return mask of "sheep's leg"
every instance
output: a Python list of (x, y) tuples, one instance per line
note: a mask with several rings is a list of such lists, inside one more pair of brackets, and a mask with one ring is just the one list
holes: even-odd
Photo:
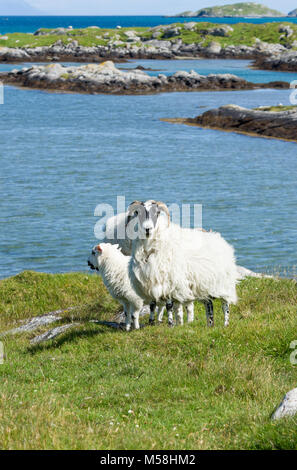
[(128, 307), (126, 312), (125, 310), (126, 320), (126, 331), (130, 331), (131, 330), (132, 316), (132, 312), (131, 312), (132, 310), (130, 306), (129, 309)]
[(224, 301), (222, 301), (222, 308), (224, 315), (224, 325), (226, 328), (229, 324), (229, 321), (230, 311), (228, 302)]
[(187, 322), (190, 323), (194, 321), (194, 303), (192, 302), (190, 302), (185, 305), (185, 306), (187, 313)]
[(159, 304), (158, 309), (158, 322), (161, 323), (162, 323), (165, 310), (165, 306), (163, 305), (160, 306)]
[(207, 326), (209, 327), (213, 327), (214, 325), (213, 305), (213, 304), (211, 300), (208, 300), (204, 302), (206, 311)]
[(183, 308), (182, 304), (175, 304), (174, 309), (175, 312), (176, 324), (183, 325)]
[(155, 320), (155, 316), (156, 302), (154, 301), (150, 303), (150, 311), (149, 324), (152, 325), (154, 324)]
[(132, 318), (134, 323), (134, 327), (135, 329), (139, 329), (140, 328), (139, 321), (139, 315), (140, 311), (138, 310), (134, 310), (132, 314)]
[(173, 326), (173, 303), (172, 301), (168, 301), (167, 303), (166, 301), (166, 308), (168, 315), (168, 324), (169, 326)]

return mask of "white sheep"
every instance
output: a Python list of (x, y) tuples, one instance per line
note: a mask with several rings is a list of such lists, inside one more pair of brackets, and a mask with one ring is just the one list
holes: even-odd
[[(183, 304), (197, 300), (202, 301), (205, 305), (208, 326), (214, 326), (212, 298), (221, 298), (226, 327), (229, 323), (229, 304), (237, 303), (236, 284), (238, 275), (233, 247), (226, 242), (219, 233), (202, 231), (197, 229), (184, 229), (170, 222), (170, 216), (168, 208), (164, 203), (153, 201), (142, 202), (136, 201), (129, 208), (129, 216), (137, 218), (139, 237), (132, 242), (132, 255), (129, 267), (129, 274), (131, 283), (138, 294), (146, 303), (171, 301)], [(169, 324), (173, 317), (169, 314)]]
[(130, 261), (130, 257), (123, 255), (118, 246), (107, 243), (102, 243), (93, 248), (88, 260), (88, 265), (93, 269), (97, 270), (101, 276), (104, 284), (113, 298), (119, 301), (123, 306), (126, 317), (126, 329), (128, 332), (131, 328), (131, 322), (133, 318), (135, 329), (139, 329), (139, 313), (143, 306), (143, 301), (136, 293), (131, 285), (128, 273), (128, 266)]
[[(103, 242), (118, 245), (124, 255), (131, 256), (132, 252), (132, 241), (127, 232), (127, 226), (132, 218), (128, 211), (126, 212), (120, 213), (115, 216), (111, 217), (107, 220), (104, 228), (105, 236)], [(158, 314), (158, 323), (162, 322), (165, 310), (165, 306), (160, 302), (158, 306), (154, 301), (150, 305), (150, 316), (149, 320), (150, 324), (153, 324), (155, 320), (155, 310)], [(184, 305), (186, 310), (188, 323), (193, 322), (194, 320), (194, 306), (193, 302), (189, 302)], [(183, 324), (183, 311), (181, 306), (176, 305), (175, 308), (176, 319), (179, 324)], [(173, 313), (169, 312), (170, 319)]]

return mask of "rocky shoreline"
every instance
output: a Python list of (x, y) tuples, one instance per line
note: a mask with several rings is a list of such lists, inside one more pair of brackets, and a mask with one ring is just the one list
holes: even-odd
[(253, 67), (258, 69), (271, 70), (283, 71), (292, 72), (297, 72), (297, 54), (296, 50), (291, 52), (285, 52), (281, 54), (274, 54), (270, 56), (259, 56), (254, 62)]
[[(297, 51), (291, 51), (281, 44), (273, 44), (256, 40), (255, 46), (237, 45), (229, 45), (223, 48), (217, 41), (211, 41), (206, 47), (198, 43), (186, 44), (180, 39), (170, 40), (153, 39), (142, 43), (116, 43), (106, 46), (100, 46), (86, 47), (78, 44), (75, 40), (66, 45), (59, 41), (51, 46), (14, 48), (10, 47), (0, 47), (0, 63), (45, 62), (79, 62), (96, 63), (108, 60), (116, 62), (124, 62), (130, 59), (158, 59), (165, 60), (184, 58), (195, 58), (230, 59), (253, 60), (255, 68), (273, 68), (277, 70), (297, 71)], [(288, 64), (286, 69), (284, 64)]]
[(255, 110), (245, 108), (235, 105), (226, 105), (216, 109), (212, 109), (194, 118), (178, 119), (161, 119), (165, 122), (178, 123), (224, 131), (228, 131), (260, 137), (274, 138), (289, 141), (297, 142), (297, 107), (290, 107), (293, 109), (283, 110), (280, 106), (276, 111), (264, 108), (255, 109)]
[(232, 74), (211, 74), (207, 76), (201, 75), (192, 70), (191, 72), (180, 71), (168, 76), (161, 74), (154, 76), (149, 75), (141, 70), (122, 71), (115, 67), (114, 62), (109, 61), (99, 64), (92, 64), (66, 67), (59, 64), (41, 65), (36, 65), (19, 70), (15, 69), (9, 72), (0, 73), (0, 80), (4, 83), (24, 87), (56, 91), (88, 93), (129, 94), (149, 94), (162, 92), (220, 90), (245, 90), (263, 88), (288, 88), (289, 84), (285, 82), (274, 82), (263, 84), (254, 84)]

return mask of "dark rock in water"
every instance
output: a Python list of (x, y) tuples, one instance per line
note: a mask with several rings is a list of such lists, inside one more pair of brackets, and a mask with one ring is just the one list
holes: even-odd
[(194, 118), (184, 119), (164, 119), (170, 122), (181, 123), (219, 130), (230, 131), (246, 134), (254, 136), (275, 138), (297, 142), (297, 107), (291, 107), (292, 109), (282, 111), (282, 106), (278, 111), (261, 109), (253, 110), (234, 105), (228, 105), (210, 110)]
[[(29, 68), (1, 73), (0, 78), (3, 82), (20, 86), (49, 90), (89, 93), (136, 94), (180, 91), (229, 90), (262, 88), (274, 86), (270, 84), (254, 84), (232, 74), (211, 74), (207, 76), (200, 75), (194, 71), (179, 71), (169, 76), (161, 74), (157, 76), (151, 76), (140, 70), (123, 71), (116, 68), (113, 62), (109, 61), (101, 64), (90, 64), (82, 66), (74, 66), (66, 67), (59, 64), (41, 65), (35, 65)], [(278, 87), (288, 88), (290, 84), (279, 82)]]
[(276, 70), (296, 72), (297, 70), (297, 51), (290, 51), (280, 54), (275, 54), (268, 56), (260, 56), (254, 61), (254, 66), (259, 69)]

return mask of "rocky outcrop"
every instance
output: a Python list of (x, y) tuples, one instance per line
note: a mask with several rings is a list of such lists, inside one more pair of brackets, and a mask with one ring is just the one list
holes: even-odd
[[(167, 91), (181, 91), (228, 90), (251, 89), (272, 86), (272, 84), (254, 84), (234, 75), (228, 74), (211, 74), (207, 76), (200, 75), (194, 71), (189, 72), (179, 71), (169, 76), (163, 75), (151, 76), (141, 70), (133, 70), (123, 71), (116, 68), (113, 62), (108, 61), (101, 64), (90, 64), (82, 66), (75, 66), (67, 67), (59, 64), (37, 65), (19, 70), (15, 69), (11, 71), (0, 74), (0, 81), (7, 83), (25, 87), (51, 90), (90, 93), (135, 94), (155, 93)], [(287, 83), (281, 82), (273, 86), (288, 87)]]
[(254, 67), (261, 69), (274, 70), (288, 71), (295, 72), (297, 71), (297, 51), (289, 51), (291, 52), (286, 52), (275, 54), (270, 55), (272, 56), (260, 56), (255, 60)]
[(234, 105), (228, 105), (210, 110), (194, 118), (184, 119), (166, 119), (166, 121), (186, 124), (226, 131), (230, 131), (255, 136), (275, 138), (297, 142), (297, 107), (284, 111), (253, 110)]
[[(231, 45), (224, 47), (217, 41), (210, 41), (207, 46), (197, 42), (189, 44), (184, 43), (181, 38), (176, 37), (180, 32), (178, 27), (162, 27), (162, 31), (157, 27), (152, 29), (152, 39), (140, 38), (133, 30), (125, 32), (125, 42), (115, 35), (106, 45), (100, 45), (89, 47), (81, 46), (75, 38), (65, 45), (60, 38), (52, 46), (14, 48), (0, 47), (0, 62), (59, 62), (63, 61), (80, 62), (100, 62), (104, 60), (111, 60), (118, 62), (130, 59), (174, 59), (180, 57), (192, 57), (246, 59), (256, 60), (256, 66), (275, 56), (283, 56), (289, 52), (284, 45), (267, 43), (257, 39), (254, 46), (239, 45), (235, 46)], [(211, 29), (211, 37), (226, 37), (232, 32), (232, 28), (226, 25)], [(47, 34), (42, 30), (35, 32), (40, 35)], [(287, 36), (290, 31), (286, 29), (283, 34)], [(190, 22), (190, 28), (195, 28)], [(159, 38), (163, 34), (162, 40)]]

